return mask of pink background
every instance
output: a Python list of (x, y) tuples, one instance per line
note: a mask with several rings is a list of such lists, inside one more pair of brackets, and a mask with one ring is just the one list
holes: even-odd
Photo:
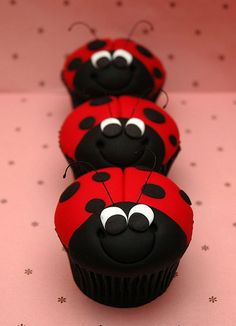
[[(5, 41), (1, 48), (0, 73), (0, 158), (0, 175), (1, 179), (0, 194), (0, 234), (2, 243), (0, 277), (1, 302), (0, 307), (0, 324), (6, 326), (50, 326), (54, 325), (87, 326), (122, 326), (139, 325), (163, 326), (236, 325), (236, 244), (235, 163), (233, 159), (236, 155), (236, 88), (235, 83), (236, 67), (235, 63), (236, 47), (234, 36), (236, 13), (236, 3), (217, 1), (120, 1), (53, 1), (49, 6), (48, 1), (9, 0), (0, 2), (0, 17), (1, 21), (0, 38)], [(72, 173), (66, 180), (62, 177), (66, 163), (58, 147), (58, 131), (70, 108), (69, 98), (58, 77), (65, 54), (91, 38), (82, 27), (69, 34), (66, 29), (71, 22), (78, 19), (93, 23), (100, 35), (125, 36), (133, 23), (142, 18), (150, 19), (157, 29), (151, 34), (144, 34), (140, 28), (134, 38), (160, 55), (168, 70), (168, 81), (165, 88), (171, 97), (168, 112), (176, 119), (182, 138), (182, 150), (171, 171), (170, 177), (191, 196), (195, 217), (193, 239), (187, 252), (181, 262), (177, 275), (164, 295), (146, 306), (130, 309), (119, 309), (103, 306), (85, 297), (74, 284), (67, 259), (54, 230), (53, 217), (56, 204), (60, 194), (72, 179)]]
[(71, 52), (93, 38), (84, 26), (77, 26), (71, 33), (67, 30), (72, 22), (80, 20), (87, 22), (97, 30), (98, 37), (126, 37), (136, 21), (146, 19), (152, 22), (154, 26), (154, 32), (145, 34), (146, 26), (140, 26), (132, 38), (149, 48), (160, 57), (167, 69), (168, 75), (166, 89), (170, 91), (235, 91), (236, 66), (235, 62), (236, 46), (235, 33), (236, 1), (208, 0), (196, 0), (192, 1), (184, 0), (61, 0), (0, 0), (0, 7), (1, 26), (0, 30), (1, 50), (0, 71), (1, 75), (0, 82), (0, 90), (5, 91), (60, 91), (64, 90), (59, 75), (66, 54)]

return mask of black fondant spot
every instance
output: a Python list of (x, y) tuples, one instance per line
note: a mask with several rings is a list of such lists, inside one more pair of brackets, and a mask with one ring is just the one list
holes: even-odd
[(143, 194), (150, 197), (160, 199), (165, 197), (165, 190), (161, 187), (155, 184), (147, 184), (143, 186), (142, 191)]
[(108, 103), (112, 101), (112, 99), (110, 97), (106, 96), (102, 97), (96, 98), (90, 101), (90, 105), (92, 106), (96, 106)]
[(129, 227), (134, 230), (139, 232), (143, 232), (148, 229), (149, 225), (148, 219), (142, 214), (140, 213), (133, 213), (129, 219)]
[(105, 202), (101, 199), (96, 199), (98, 198), (90, 200), (88, 203), (87, 203), (85, 208), (87, 212), (94, 213), (100, 211), (105, 207)]
[(92, 176), (92, 179), (97, 182), (104, 182), (110, 179), (110, 174), (106, 172), (98, 172), (96, 173)]
[(70, 186), (65, 189), (65, 190), (61, 195), (59, 201), (60, 203), (65, 201), (72, 197), (78, 190), (80, 186), (80, 183), (78, 182), (74, 182), (74, 183), (70, 185)]
[(82, 64), (82, 60), (80, 58), (76, 58), (72, 60), (68, 65), (68, 70), (72, 71), (75, 70), (79, 69), (80, 65)]
[(182, 198), (188, 205), (192, 205), (191, 201), (187, 194), (182, 190), (180, 190), (179, 193)]
[(110, 234), (115, 235), (120, 233), (124, 231), (127, 227), (127, 222), (124, 216), (120, 215), (112, 215), (107, 221), (105, 225), (105, 230)]
[(154, 67), (153, 72), (155, 76), (155, 77), (160, 78), (164, 77), (163, 76), (162, 72), (159, 70), (161, 69), (155, 68)]
[(113, 123), (108, 125), (102, 130), (103, 134), (107, 137), (113, 137), (117, 136), (121, 133), (122, 129), (123, 128), (119, 125), (114, 123), (113, 125)]
[(143, 111), (145, 116), (151, 121), (157, 123), (164, 123), (165, 121), (165, 117), (159, 112), (158, 112), (155, 110), (151, 108), (145, 108)]
[(177, 140), (175, 136), (174, 135), (170, 135), (169, 138), (170, 143), (174, 146), (178, 145), (177, 144)]
[(153, 56), (151, 52), (147, 49), (140, 45), (137, 45), (136, 47), (139, 52), (143, 55), (149, 58), (152, 58)]
[(79, 128), (85, 130), (83, 129), (88, 129), (92, 128), (95, 122), (95, 118), (91, 116), (89, 117), (87, 117), (82, 120), (79, 125)]
[(89, 43), (88, 44), (87, 46), (89, 50), (94, 51), (92, 50), (97, 50), (105, 46), (106, 44), (106, 42), (102, 40), (95, 40)]

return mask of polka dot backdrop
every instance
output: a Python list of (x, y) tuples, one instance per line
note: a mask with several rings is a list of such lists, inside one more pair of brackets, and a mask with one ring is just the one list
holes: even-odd
[(236, 319), (235, 305), (236, 295), (235, 272), (236, 233), (235, 184), (236, 176), (234, 159), (236, 155), (235, 144), (236, 94), (218, 94), (170, 93), (170, 103), (167, 110), (176, 120), (182, 136), (182, 149), (169, 175), (192, 199), (195, 216), (193, 239), (177, 271), (176, 276), (166, 293), (151, 303), (142, 307), (130, 309), (119, 309), (104, 306), (92, 301), (80, 292), (73, 281), (68, 261), (54, 230), (53, 216), (56, 205), (61, 193), (72, 180), (72, 173), (68, 172), (67, 180), (62, 178), (66, 164), (58, 145), (58, 131), (69, 110), (69, 96), (50, 94), (1, 94), (0, 99), (1, 110), (0, 115), (1, 158), (0, 167), (1, 186), (0, 191), (0, 234), (2, 243), (0, 276), (1, 282), (1, 307), (0, 324), (5, 325), (23, 325), (27, 326), (56, 325), (116, 326), (133, 324), (138, 325), (196, 326), (201, 325), (235, 325)]
[[(236, 155), (235, 144), (236, 93), (232, 93), (235, 89), (235, 64), (236, 44), (234, 39), (236, 3), (232, 1), (146, 1), (104, 0), (96, 4), (91, 0), (84, 1), (63, 0), (53, 1), (5, 0), (0, 2), (1, 29), (0, 36), (2, 41), (0, 67), (0, 131), (1, 141), (0, 234), (2, 242), (0, 278), (1, 282), (1, 305), (0, 324), (22, 326), (81, 325), (85, 326), (154, 325), (166, 326), (235, 325), (236, 321), (235, 303), (236, 295), (235, 234), (236, 230), (235, 187), (236, 176), (234, 159)], [(66, 180), (62, 178), (66, 162), (58, 147), (58, 130), (70, 109), (70, 100), (60, 80), (60, 73), (65, 55), (92, 38), (86, 30), (78, 27), (70, 33), (66, 30), (73, 21), (84, 20), (96, 28), (98, 35), (115, 37), (126, 36), (133, 25), (138, 19), (149, 19), (156, 29), (150, 33), (144, 28), (139, 28), (134, 36), (135, 40), (149, 48), (161, 58), (168, 72), (168, 77), (165, 89), (169, 92), (170, 100), (168, 111), (175, 119), (179, 127), (182, 140), (182, 149), (170, 173), (170, 177), (191, 196), (195, 215), (193, 240), (179, 267), (174, 280), (165, 294), (147, 306), (131, 309), (119, 309), (103, 306), (90, 300), (79, 291), (73, 281), (67, 259), (54, 230), (53, 218), (55, 207), (61, 193), (73, 178), (70, 171)]]
[(80, 20), (87, 22), (95, 29), (99, 37), (126, 37), (135, 22), (141, 19), (146, 19), (152, 22), (155, 30), (151, 32), (144, 26), (140, 26), (134, 36), (134, 40), (149, 48), (160, 57), (167, 69), (168, 75), (165, 89), (169, 91), (234, 91), (236, 70), (235, 60), (236, 46), (234, 34), (236, 15), (236, 2), (219, 0), (213, 1), (198, 0), (193, 2), (185, 0), (176, 1), (160, 0), (135, 0), (103, 0), (98, 3), (91, 0), (84, 1), (66, 0), (49, 1), (45, 0), (38, 1), (20, 0), (5, 0), (0, 3), (1, 28), (0, 33), (1, 42), (0, 79), (0, 90), (7, 91), (19, 91), (36, 90), (41, 92), (54, 90), (66, 92), (58, 76), (66, 55), (93, 38), (83, 26), (76, 27), (71, 33), (67, 31), (72, 22)]

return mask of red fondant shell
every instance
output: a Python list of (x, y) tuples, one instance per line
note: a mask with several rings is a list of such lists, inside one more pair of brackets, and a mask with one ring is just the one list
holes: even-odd
[[(60, 146), (64, 154), (75, 160), (75, 150), (77, 146), (81, 141), (84, 136), (90, 129), (85, 130), (78, 127), (81, 121), (88, 117), (92, 117), (95, 119), (94, 126), (98, 125), (105, 119), (112, 117), (129, 119), (129, 118), (133, 117), (141, 119), (144, 123), (153, 129), (161, 138), (165, 147), (165, 156), (162, 163), (164, 164), (168, 162), (178, 149), (180, 144), (180, 135), (176, 124), (172, 117), (168, 113), (151, 101), (128, 96), (122, 96), (118, 97), (112, 97), (112, 102), (96, 106), (91, 106), (89, 101), (79, 106), (76, 110), (69, 114), (62, 126), (59, 138)], [(164, 117), (165, 121), (164, 123), (157, 123), (148, 119), (144, 113), (144, 109), (147, 108), (151, 109), (159, 113)], [(173, 135), (177, 141), (176, 145), (172, 144), (169, 139), (170, 135)]]
[[(96, 172), (90, 172), (78, 178), (75, 182), (80, 182), (80, 186), (77, 192), (67, 200), (58, 203), (55, 214), (55, 222), (56, 230), (63, 244), (67, 247), (73, 234), (91, 215), (85, 208), (88, 202), (93, 199), (101, 199), (105, 202), (105, 206), (110, 206), (112, 203), (101, 182), (95, 182), (92, 178)], [(191, 208), (180, 194), (180, 188), (172, 181), (166, 177), (153, 171), (148, 181), (148, 184), (153, 184), (162, 188), (165, 192), (164, 198), (156, 198), (150, 197), (142, 193), (139, 203), (148, 205), (164, 213), (179, 225), (186, 235), (188, 243), (191, 239), (193, 223), (193, 213)], [(98, 172), (106, 172), (111, 176), (105, 183), (114, 203), (119, 202), (131, 202), (136, 203), (142, 191), (144, 185), (150, 172), (136, 169), (137, 168), (127, 168), (123, 171), (119, 168), (108, 168), (99, 170)]]
[[(117, 39), (113, 40), (105, 38), (101, 40), (107, 42), (102, 49), (96, 50), (89, 50), (87, 45), (82, 46), (69, 55), (66, 60), (64, 65), (63, 72), (63, 78), (66, 84), (71, 91), (75, 91), (74, 90), (73, 80), (75, 75), (75, 71), (69, 71), (68, 66), (72, 60), (76, 58), (81, 58), (82, 62), (86, 62), (90, 60), (92, 55), (96, 52), (102, 50), (113, 51), (117, 49), (124, 49), (129, 52), (138, 60), (143, 63), (150, 74), (153, 78), (154, 84), (155, 85), (152, 93), (155, 93), (162, 88), (166, 78), (166, 72), (160, 60), (157, 56), (152, 55), (152, 57), (148, 57), (144, 55), (137, 50), (137, 43), (131, 40), (121, 39)], [(153, 72), (154, 68), (156, 68), (162, 72), (162, 78), (157, 78)]]

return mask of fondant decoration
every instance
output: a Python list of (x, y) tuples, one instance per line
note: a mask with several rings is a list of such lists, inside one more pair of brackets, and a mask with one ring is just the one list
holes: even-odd
[(188, 246), (191, 239), (193, 222), (193, 214), (187, 194), (166, 177), (155, 172), (145, 171), (130, 167), (123, 169), (113, 167), (89, 172), (74, 181), (61, 195), (55, 214), (55, 221), (56, 231), (68, 254), (75, 282), (86, 295), (97, 301), (107, 305), (122, 307), (138, 306), (147, 303), (163, 293), (168, 287), (174, 275), (180, 260)]
[(143, 97), (155, 101), (163, 86), (166, 76), (165, 70), (160, 60), (145, 47), (129, 39), (107, 39), (96, 39), (79, 48), (69, 55), (66, 59), (62, 73), (62, 79), (68, 90), (71, 96), (74, 108), (89, 99), (107, 95), (124, 95), (126, 94)]
[[(129, 96), (121, 96), (119, 97), (103, 97), (91, 100), (83, 104), (77, 109), (72, 112), (66, 119), (60, 131), (60, 146), (69, 163), (76, 161), (84, 161), (89, 162), (96, 168), (100, 168), (112, 166), (124, 167), (131, 166), (142, 166), (147, 169), (153, 165), (153, 156), (156, 156), (156, 170), (166, 175), (180, 149), (180, 141), (179, 132), (176, 124), (170, 115), (151, 101)], [(84, 168), (77, 165), (71, 165), (76, 178), (91, 169), (88, 167)]]

